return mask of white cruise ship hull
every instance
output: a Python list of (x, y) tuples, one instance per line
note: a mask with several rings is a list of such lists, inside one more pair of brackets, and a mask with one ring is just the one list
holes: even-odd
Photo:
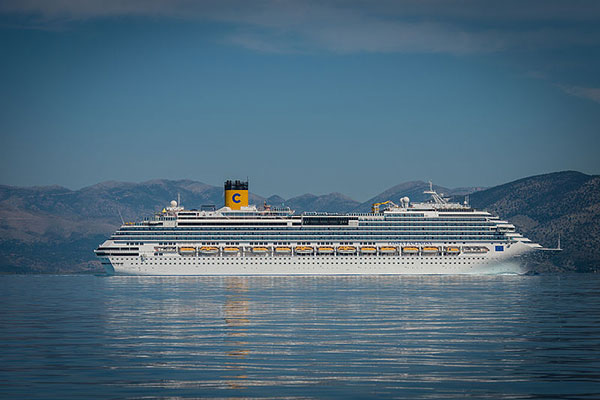
[(266, 256), (244, 257), (226, 256), (216, 257), (212, 256), (188, 257), (179, 255), (152, 257), (106, 257), (101, 260), (108, 274), (115, 275), (236, 275), (390, 275), (413, 274), (479, 274), (526, 273), (526, 269), (520, 260), (521, 256), (533, 250), (533, 247), (520, 243), (503, 252), (484, 254), (438, 255), (434, 256), (420, 255), (374, 256), (355, 255), (351, 256), (326, 256), (320, 255), (298, 256)]
[(297, 215), (289, 208), (273, 208), (265, 203), (263, 209), (247, 205), (248, 182), (225, 181), (225, 206), (218, 210), (211, 206), (186, 211), (176, 200), (152, 218), (141, 221), (125, 223), (95, 251), (109, 274), (136, 275), (364, 275), (435, 274), (493, 274), (526, 272), (519, 260), (521, 256), (541, 247), (515, 231), (515, 226), (484, 211), (478, 211), (468, 206), (449, 202), (430, 188), (426, 193), (432, 195), (432, 203), (411, 203), (407, 197), (400, 199), (400, 206), (388, 201), (373, 204), (372, 212), (343, 214), (311, 212)]

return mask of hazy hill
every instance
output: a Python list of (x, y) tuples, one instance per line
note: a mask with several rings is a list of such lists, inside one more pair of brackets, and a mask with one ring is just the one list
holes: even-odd
[[(99, 264), (91, 251), (120, 225), (119, 211), (126, 221), (136, 220), (160, 210), (180, 193), (183, 206), (189, 209), (198, 208), (204, 204), (214, 204), (219, 208), (223, 203), (223, 188), (189, 180), (154, 180), (141, 183), (105, 182), (74, 191), (58, 186), (24, 188), (0, 185), (0, 272), (76, 272), (98, 270)], [(555, 245), (558, 232), (562, 233), (563, 253), (550, 259), (555, 266), (546, 263), (542, 268), (590, 270), (600, 267), (600, 233), (600, 177), (573, 172), (561, 172), (527, 178), (473, 193), (477, 188), (452, 189), (434, 186), (438, 192), (453, 196), (462, 203), (464, 194), (470, 193), (471, 204), (478, 208), (487, 209), (514, 223), (526, 236), (546, 246)], [(422, 192), (428, 188), (428, 182), (414, 181), (397, 185), (363, 203), (338, 193), (319, 195), (307, 194), (287, 199), (274, 195), (267, 199), (251, 193), (249, 202), (261, 206), (266, 199), (269, 204), (288, 206), (300, 213), (304, 211), (323, 211), (328, 212), (369, 211), (372, 203), (387, 200), (397, 201), (407, 195), (414, 202), (428, 199)]]
[(278, 206), (279, 206), (285, 203), (285, 199), (277, 195), (273, 195), (267, 198), (267, 203), (271, 205)]
[(600, 176), (592, 176), (573, 171), (566, 171), (525, 178), (475, 193), (470, 196), (471, 203), (475, 208), (486, 209), (507, 219), (516, 225), (519, 231), (532, 240), (548, 247), (555, 247), (559, 233), (564, 251), (548, 257), (544, 264), (546, 268), (563, 269), (576, 269), (583, 271), (600, 270)]

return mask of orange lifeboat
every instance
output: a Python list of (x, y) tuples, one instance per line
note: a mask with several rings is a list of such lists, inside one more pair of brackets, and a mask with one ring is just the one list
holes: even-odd
[(320, 254), (333, 254), (334, 252), (334, 248), (332, 247), (328, 247), (324, 246), (322, 247), (318, 247), (317, 249), (317, 253)]
[(295, 249), (296, 254), (304, 255), (313, 254), (314, 249), (310, 246), (296, 246)]
[(417, 247), (407, 246), (402, 248), (402, 252), (405, 254), (418, 254), (419, 252), (419, 248)]
[(227, 247), (223, 248), (223, 254), (226, 255), (230, 256), (239, 254), (240, 250), (238, 247)]
[(267, 247), (253, 247), (251, 251), (252, 251), (253, 254), (257, 254), (261, 255), (266, 254), (270, 251), (269, 250)]
[(422, 254), (425, 255), (435, 255), (439, 253), (440, 252), (440, 248), (438, 247), (426, 246), (422, 248)]
[(211, 255), (218, 254), (219, 250), (218, 247), (206, 246), (204, 246), (199, 248), (199, 253), (206, 255)]
[(280, 247), (276, 247), (275, 249), (275, 253), (278, 254), (289, 254), (291, 253), (291, 249), (290, 247), (286, 247), (282, 246)]
[(193, 247), (180, 247), (179, 249), (179, 253), (183, 256), (191, 256), (195, 255), (196, 251), (197, 250)]
[(376, 247), (366, 247), (366, 246), (360, 248), (360, 253), (363, 254), (376, 254), (377, 250)]
[(395, 254), (397, 253), (397, 249), (396, 247), (388, 246), (381, 246), (379, 250), (381, 255), (390, 255)]
[(460, 253), (460, 249), (457, 247), (446, 247), (445, 249), (445, 253), (448, 254), (458, 254)]
[(356, 247), (352, 246), (339, 246), (337, 249), (338, 254), (348, 255), (349, 254), (355, 254), (356, 252)]

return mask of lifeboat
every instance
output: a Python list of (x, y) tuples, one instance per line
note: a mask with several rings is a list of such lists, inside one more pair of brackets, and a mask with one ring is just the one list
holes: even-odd
[(307, 254), (312, 254), (313, 252), (313, 247), (309, 246), (296, 246), (295, 249), (296, 254), (306, 255)]
[(270, 251), (269, 250), (267, 247), (253, 247), (252, 249), (252, 253), (255, 254), (266, 254)]
[(227, 247), (223, 248), (223, 254), (226, 255), (237, 255), (240, 251), (241, 250), (237, 247)]
[(360, 249), (360, 253), (363, 254), (376, 254), (377, 250), (375, 247), (361, 247)]
[(463, 247), (463, 252), (466, 253), (486, 253), (490, 250), (487, 247), (483, 246), (471, 246), (467, 247)]
[(318, 247), (317, 250), (318, 254), (331, 254), (334, 252), (334, 248), (332, 247)]
[(338, 254), (355, 254), (356, 252), (356, 247), (352, 246), (340, 246), (337, 248)]
[(388, 246), (384, 246), (379, 248), (381, 254), (383, 254), (387, 255), (396, 254), (397, 250), (397, 248), (396, 247)]
[(188, 256), (193, 255), (196, 253), (196, 249), (193, 247), (181, 247), (179, 249), (179, 253), (182, 255), (184, 255)]
[(402, 248), (402, 252), (406, 254), (417, 254), (419, 253), (419, 249), (418, 247), (414, 247), (408, 246)]
[(425, 255), (433, 255), (438, 254), (440, 250), (439, 247), (436, 247), (426, 246), (422, 248), (422, 254)]
[(199, 248), (199, 253), (206, 255), (211, 255), (218, 254), (219, 250), (217, 247), (205, 246)]
[(458, 254), (460, 253), (460, 249), (457, 247), (445, 247), (445, 253), (448, 254)]
[(291, 252), (291, 248), (289, 247), (276, 247), (275, 249), (275, 253), (278, 254), (290, 254)]

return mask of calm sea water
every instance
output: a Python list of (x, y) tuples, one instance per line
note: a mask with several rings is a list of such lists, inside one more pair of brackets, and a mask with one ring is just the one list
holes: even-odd
[(536, 398), (600, 399), (600, 276), (588, 275), (556, 276), (364, 277), (274, 277), (270, 278), (188, 277), (5, 276), (0, 277), (0, 396), (4, 398), (144, 398), (151, 397), (192, 398), (312, 398), (409, 398), (413, 399), (474, 398)]

